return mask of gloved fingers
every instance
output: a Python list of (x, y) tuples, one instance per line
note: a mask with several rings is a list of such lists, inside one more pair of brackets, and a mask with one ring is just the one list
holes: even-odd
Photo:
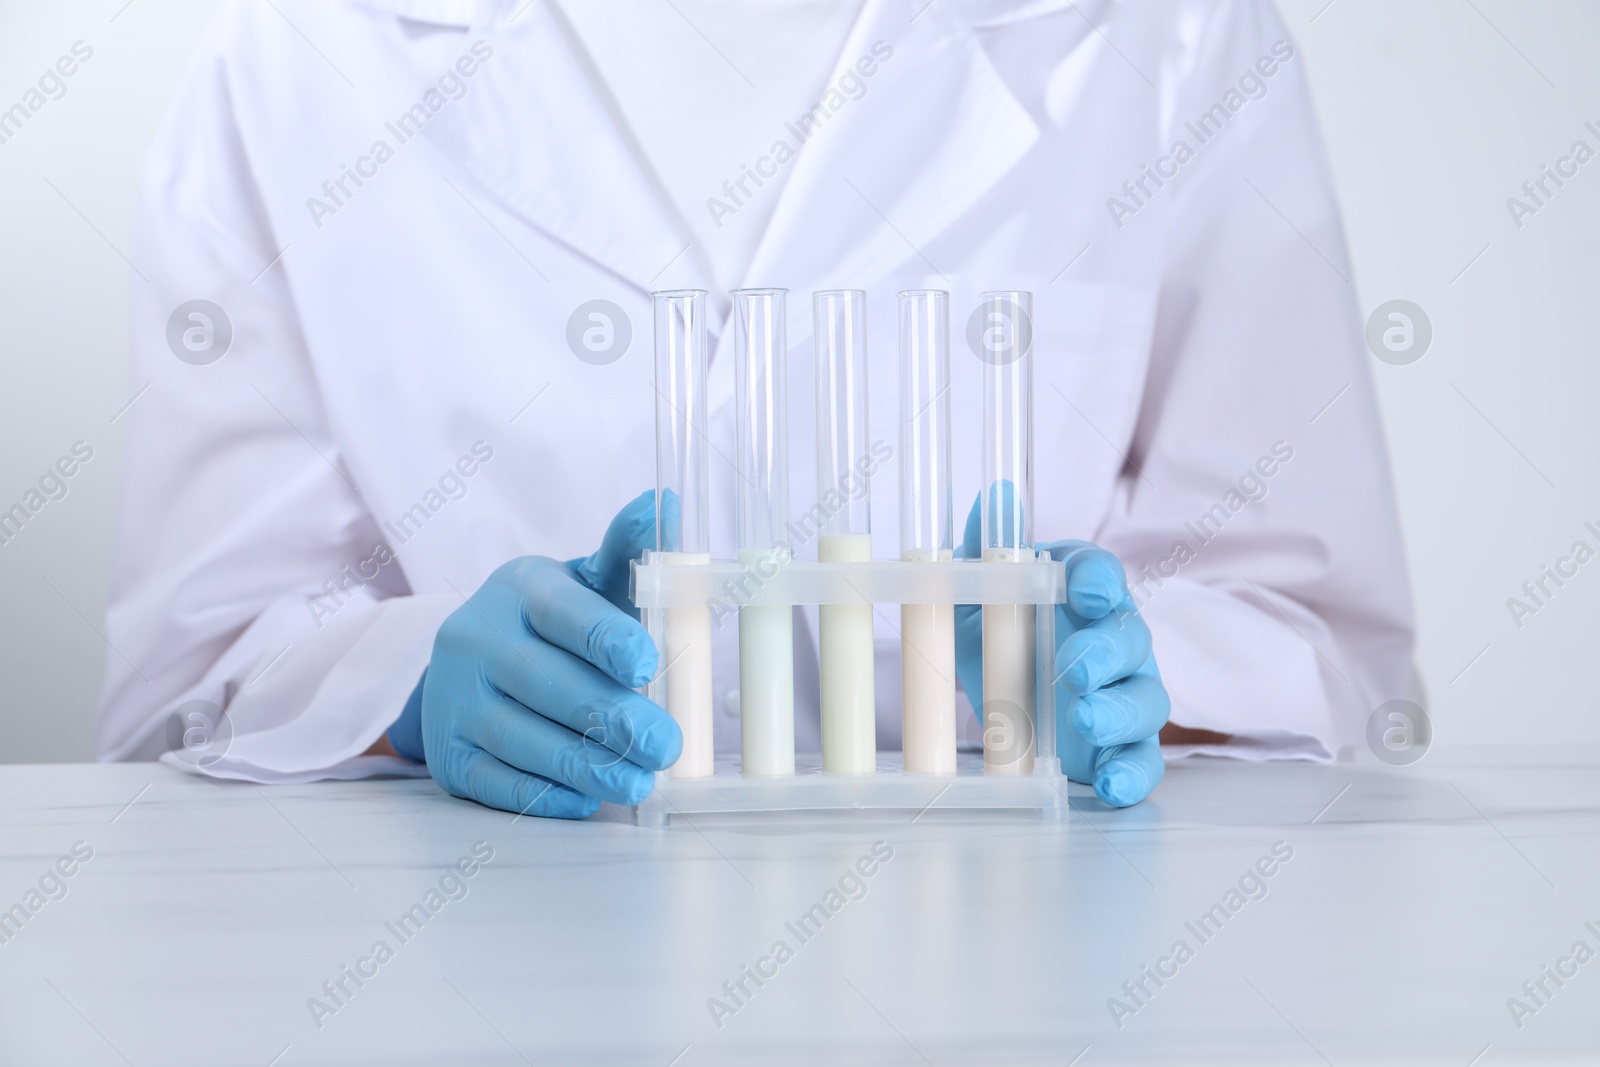
[(1092, 785), (1094, 780), (1095, 759), (1100, 750), (1084, 741), (1070, 725), (1070, 707), (1058, 704), (1058, 720), (1057, 749), (1062, 766), (1062, 774), (1071, 781)]
[(656, 548), (655, 516), (655, 490), (647, 490), (623, 507), (611, 521), (597, 551), (576, 563), (575, 572), (581, 580), (619, 609), (638, 619), (638, 612), (628, 599), (629, 567), (632, 561), (640, 559), (645, 551)]
[(556, 646), (533, 640), (517, 649), (500, 640), (485, 650), (483, 661), (486, 680), (496, 689), (524, 707), (589, 739), (590, 745), (606, 748), (648, 770), (664, 769), (675, 762), (683, 747), (680, 726), (658, 704), (619, 684), (586, 661)]
[(1156, 736), (1131, 744), (1103, 749), (1096, 760), (1094, 786), (1097, 796), (1108, 805), (1115, 807), (1127, 807), (1145, 799), (1159, 782), (1164, 774), (1165, 763)]
[(426, 752), (422, 722), (422, 708), (427, 672), (425, 668), (396, 721), (386, 730), (386, 737), (399, 756), (412, 762), (426, 763)]
[(479, 748), (464, 748), (459, 757), (451, 760), (451, 781), (440, 781), (449, 792), (501, 810), (536, 816), (572, 819), (586, 818), (598, 810), (601, 801), (547, 779), (521, 772)]
[(1053, 559), (1064, 562), (1066, 570), (1067, 606), (1084, 621), (1103, 618), (1119, 607), (1131, 607), (1123, 565), (1113, 554), (1088, 542), (1069, 540), (1040, 545), (1039, 549), (1049, 552)]
[(1091, 745), (1104, 747), (1132, 743), (1156, 735), (1170, 714), (1170, 698), (1159, 678), (1145, 674), (1135, 674), (1124, 680), (1096, 690), (1073, 700), (1070, 712), (1072, 730)]
[(1152, 643), (1148, 627), (1137, 611), (1119, 609), (1074, 631), (1058, 641), (1054, 678), (1076, 694), (1083, 695), (1127, 677), (1142, 666), (1151, 657)]
[[(649, 794), (654, 784), (654, 774), (606, 746), (601, 737), (602, 726), (593, 727), (587, 732), (578, 732), (528, 709), (506, 695), (493, 694), (485, 708), (462, 724), (464, 738), (510, 766), (549, 780), (585, 795), (618, 804), (636, 804)], [(609, 716), (597, 712), (597, 721)]]
[(511, 576), (522, 599), (523, 614), (532, 630), (546, 641), (598, 667), (623, 686), (636, 689), (653, 678), (659, 661), (655, 643), (641, 624), (575, 578), (565, 566), (543, 557), (530, 557), (520, 561)]

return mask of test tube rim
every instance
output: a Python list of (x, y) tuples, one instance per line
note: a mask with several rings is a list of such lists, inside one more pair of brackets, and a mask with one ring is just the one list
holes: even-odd
[(950, 294), (950, 290), (938, 289), (906, 289), (898, 291), (896, 295), (900, 297), (943, 296), (948, 298)]
[(791, 290), (781, 287), (747, 287), (730, 290), (730, 296), (754, 296), (786, 294)]
[(703, 289), (688, 288), (686, 289), (656, 290), (651, 292), (652, 298), (673, 298), (699, 296), (709, 296), (709, 290)]
[(1035, 292), (1029, 290), (988, 290), (980, 293), (980, 300), (985, 300), (1000, 297), (1027, 297), (1030, 303)]
[(812, 295), (814, 301), (823, 297), (852, 296), (866, 297), (868, 290), (848, 288), (839, 288), (835, 289), (829, 289), (813, 290)]

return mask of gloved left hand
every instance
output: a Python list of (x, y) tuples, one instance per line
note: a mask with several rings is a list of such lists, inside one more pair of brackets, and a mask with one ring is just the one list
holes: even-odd
[[(1116, 808), (1132, 805), (1148, 796), (1165, 772), (1158, 736), (1170, 713), (1170, 700), (1156, 667), (1150, 632), (1130, 597), (1122, 564), (1110, 553), (1082, 540), (1035, 544), (1067, 567), (1067, 604), (1057, 606), (1055, 628), (1057, 648), (1055, 666), (1058, 752), (1068, 779), (1093, 785), (1100, 799)], [(956, 664), (959, 681), (981, 719), (982, 702), (982, 607), (962, 605), (956, 608)], [(977, 558), (981, 555), (980, 510), (976, 500), (967, 522), (959, 558)]]
[(654, 772), (672, 765), (682, 749), (681, 730), (665, 710), (632, 690), (656, 674), (657, 650), (627, 599), (629, 562), (655, 542), (655, 493), (647, 492), (625, 507), (612, 522), (596, 554), (564, 563), (537, 555), (515, 559), (500, 567), (439, 629), (428, 668), (388, 738), (399, 755), (423, 762), (444, 790), (487, 805), (533, 815), (582, 818), (597, 810), (602, 800), (624, 805), (640, 802), (654, 786)]

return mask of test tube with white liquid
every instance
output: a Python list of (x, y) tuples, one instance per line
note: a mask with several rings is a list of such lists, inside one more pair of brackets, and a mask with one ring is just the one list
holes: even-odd
[[(816, 393), (817, 503), (814, 513), (819, 526), (818, 557), (820, 562), (863, 562), (871, 560), (869, 471), (873, 461), (869, 436), (865, 291), (833, 290), (813, 293), (813, 335)], [(830, 604), (819, 607), (821, 737), (824, 772), (863, 775), (876, 773), (873, 606), (866, 604)]]
[[(943, 290), (902, 291), (898, 296), (899, 393), (899, 523), (902, 560), (914, 562), (953, 562), (953, 529), (949, 339), (949, 294)], [(902, 749), (906, 773), (952, 775), (956, 765), (954, 604), (901, 605), (902, 667)]]
[[(657, 493), (656, 498), (657, 560), (668, 565), (705, 565), (710, 563), (706, 314), (707, 293), (702, 289), (653, 292), (655, 340)], [(666, 709), (679, 724), (683, 737), (682, 753), (669, 772), (676, 778), (706, 777), (714, 772), (712, 721), (712, 627), (710, 605), (669, 607), (664, 610), (662, 664)]]
[[(789, 520), (786, 396), (786, 289), (743, 289), (732, 292), (735, 355), (737, 548), (741, 574), (736, 593), (743, 595), (769, 581), (791, 556), (783, 537)], [(772, 776), (795, 773), (793, 635), (790, 605), (739, 607), (739, 645), (742, 770), (745, 775)]]
[[(980, 297), (978, 354), (983, 361), (983, 479), (980, 511), (983, 561), (1032, 561), (1032, 322), (1032, 293), (1016, 291), (986, 292)], [(1036, 649), (1036, 608), (1031, 605), (983, 605), (982, 620), (984, 770), (990, 774), (1025, 775), (1033, 772), (1035, 737)]]

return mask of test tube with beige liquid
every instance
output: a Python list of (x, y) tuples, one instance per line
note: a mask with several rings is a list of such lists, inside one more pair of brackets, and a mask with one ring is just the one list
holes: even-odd
[[(707, 391), (706, 294), (705, 290), (677, 290), (652, 293), (655, 336), (657, 497), (656, 502), (657, 560), (672, 567), (710, 564), (710, 530)], [(662, 654), (664, 705), (682, 730), (683, 751), (669, 772), (673, 778), (701, 778), (714, 774), (711, 610), (709, 606), (673, 606), (664, 610)]]
[[(738, 563), (758, 580), (789, 561), (789, 549), (782, 539), (789, 520), (786, 391), (786, 289), (741, 289), (733, 292), (736, 418), (735, 485)], [(742, 774), (749, 776), (793, 775), (795, 768), (793, 627), (791, 606), (741, 606), (738, 611)]]
[[(898, 296), (899, 428), (899, 523), (902, 561), (953, 563), (953, 527), (949, 337), (949, 294), (943, 290), (902, 291)], [(902, 665), (902, 746), (904, 771), (911, 774), (954, 775), (956, 767), (954, 604), (902, 604), (901, 609)]]
[[(1033, 561), (1032, 532), (1032, 293), (1017, 291), (982, 293), (979, 306), (981, 344), (978, 353), (983, 361), (983, 480), (980, 500), (982, 559), (987, 562)], [(1033, 772), (1035, 739), (1036, 649), (1036, 608), (1032, 605), (983, 605), (982, 610), (983, 703), (982, 707), (985, 774), (1028, 775)]]
[[(871, 558), (869, 470), (871, 466), (867, 386), (866, 293), (859, 290), (833, 290), (813, 293), (813, 337), (816, 391), (817, 505), (820, 522), (818, 562), (868, 562)], [(819, 607), (821, 748), (824, 773), (866, 775), (876, 773), (873, 604), (825, 604)]]

